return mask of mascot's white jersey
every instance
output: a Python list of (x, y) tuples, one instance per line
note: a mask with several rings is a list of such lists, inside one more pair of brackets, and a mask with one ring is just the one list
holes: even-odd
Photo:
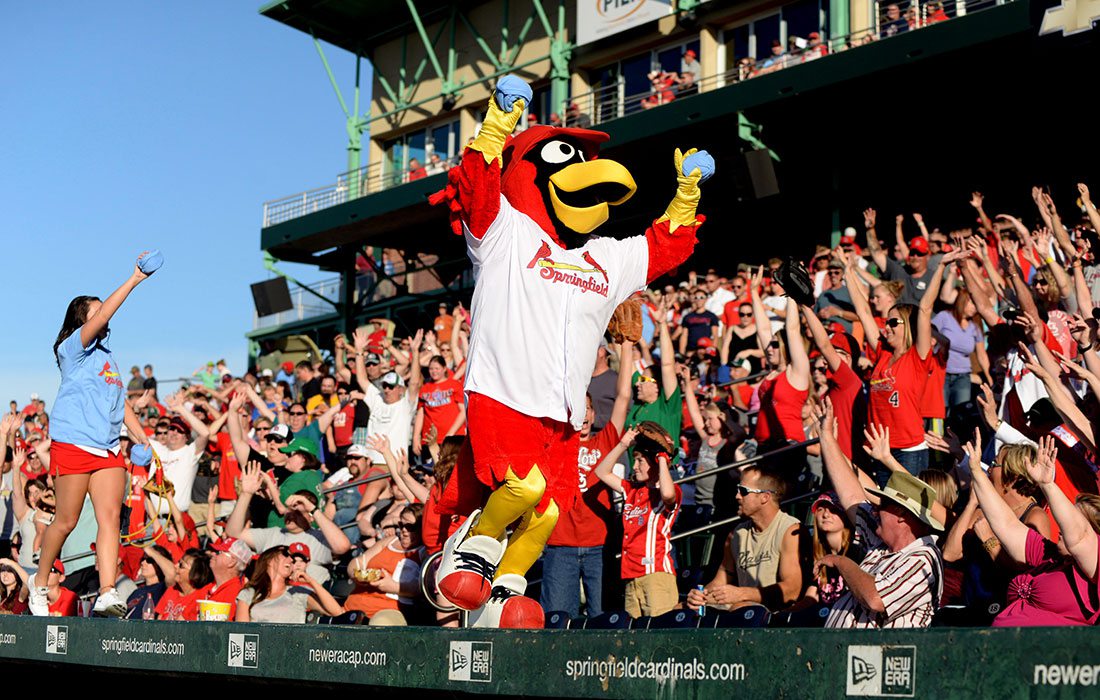
[(464, 390), (483, 394), (523, 414), (571, 423), (575, 429), (581, 429), (585, 411), (585, 395), (590, 382), (599, 342), (617, 305), (645, 286), (648, 263), (648, 245), (645, 235), (626, 239), (594, 238), (578, 249), (564, 250), (527, 215), (513, 208), (502, 195), (499, 214), (480, 241), (464, 226), (466, 242), (477, 280), (471, 310), (473, 325)]

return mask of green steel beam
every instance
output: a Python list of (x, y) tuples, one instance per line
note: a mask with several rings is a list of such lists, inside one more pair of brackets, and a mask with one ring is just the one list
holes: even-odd
[[(437, 99), (443, 94), (455, 94), (470, 83), (459, 81), (452, 86), (451, 92), (432, 95), (414, 102), (408, 103), (400, 108), (396, 108), (366, 119), (366, 124), (393, 116), (402, 112), (428, 103)], [(481, 76), (473, 84), (485, 82), (509, 73), (520, 70), (534, 64), (550, 59), (551, 55), (547, 55), (534, 58), (521, 64), (516, 65)]]
[(406, 4), (418, 33), (424, 46), (427, 55), (438, 77), (442, 83), (442, 89), (445, 94), (451, 92), (450, 78), (453, 76), (445, 75), (435, 54), (434, 47), (429, 38), (415, 5), (414, 0), (406, 0)]
[(498, 71), (504, 68), (499, 59), (493, 52), (487, 43), (465, 15), (466, 13), (458, 12), (458, 16), (469, 31), (475, 42), (482, 50), (485, 55)]
[(335, 92), (338, 100), (345, 116), (350, 116), (348, 109), (335, 77), (327, 60), (322, 46), (320, 42), (316, 37), (311, 35), (313, 39), (316, 49), (325, 69), (326, 73)]
[(407, 58), (407, 35), (403, 35), (401, 42), (401, 58), (399, 71), (398, 94), (404, 95), (406, 91), (406, 82), (405, 82)]
[(830, 46), (832, 46), (831, 41), (845, 37), (851, 32), (850, 23), (850, 0), (829, 0), (829, 34)]
[[(417, 89), (422, 75), (429, 62), (426, 55), (419, 62), (410, 83), (407, 87), (401, 94), (402, 96), (400, 101), (394, 100), (395, 104), (406, 104), (411, 100)], [(441, 23), (433, 41), (433, 46), (438, 44), (444, 31), (449, 27), (451, 28), (451, 48), (453, 52), (454, 36), (454, 22), (453, 15), (449, 22)], [(453, 76), (454, 70), (453, 66), (448, 69)]]
[(303, 290), (307, 292), (338, 309), (340, 308), (340, 303), (329, 299), (313, 289), (299, 281), (290, 275), (278, 269), (276, 266), (277, 259), (270, 253), (265, 251), (263, 254), (263, 266), (269, 271), (297, 285)]
[(501, 38), (499, 56), (503, 57), (508, 53), (509, 49), (508, 39), (509, 37), (509, 0), (501, 0), (503, 7), (501, 29)]
[(537, 14), (533, 10), (525, 22), (518, 35), (515, 44), (511, 49), (505, 64), (510, 65), (515, 63), (526, 39), (527, 34), (533, 25)]
[(571, 59), (573, 46), (566, 37), (565, 9), (564, 0), (559, 0), (558, 11), (558, 27), (556, 32), (551, 26), (541, 0), (533, 0), (535, 10), (539, 17), (550, 38), (551, 82), (551, 104), (557, 106), (560, 115), (564, 115), (569, 93), (570, 71), (569, 64)]
[(761, 130), (759, 126), (750, 121), (743, 112), (738, 112), (738, 132), (739, 138), (752, 145), (755, 149), (767, 151), (772, 159), (779, 163), (780, 160), (779, 156), (762, 142), (757, 135)]
[(354, 109), (350, 111), (326, 56), (320, 41), (316, 37), (311, 35), (316, 49), (345, 117), (345, 128), (348, 136), (347, 155), (347, 170), (352, 173), (353, 184), (358, 185), (358, 171), (361, 161), (362, 135), (369, 122), (359, 115), (360, 82), (361, 70), (361, 56), (356, 55), (356, 74), (354, 92)]

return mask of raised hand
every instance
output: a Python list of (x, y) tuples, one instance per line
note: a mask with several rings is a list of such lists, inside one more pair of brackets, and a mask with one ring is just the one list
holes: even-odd
[(885, 463), (890, 454), (890, 432), (888, 426), (880, 426), (876, 424), (869, 424), (863, 433), (868, 443), (863, 446), (864, 451), (874, 459), (880, 462)]
[(383, 433), (375, 433), (367, 437), (367, 446), (372, 449), (378, 452), (383, 453), (390, 451), (390, 441), (388, 436)]
[(983, 383), (980, 387), (980, 394), (976, 396), (976, 400), (981, 410), (983, 419), (992, 430), (996, 430), (999, 425), (1000, 421), (994, 396), (991, 387), (987, 384)]
[(865, 229), (873, 229), (876, 224), (876, 210), (872, 208), (868, 208), (863, 211)]
[(334, 349), (346, 349), (347, 345), (347, 340), (343, 333), (336, 335), (334, 339)]
[(904, 221), (904, 214), (897, 214), (895, 218), (895, 223), (898, 224), (902, 224)]
[(353, 347), (357, 353), (364, 353), (369, 345), (369, 336), (364, 329), (356, 329), (353, 333)]
[(240, 482), (240, 490), (244, 493), (250, 495), (254, 495), (259, 491), (263, 484), (262, 470), (259, 462), (255, 460), (250, 460), (242, 471)]
[(1056, 469), (1057, 447), (1053, 436), (1048, 435), (1040, 439), (1036, 459), (1033, 463), (1029, 462), (1027, 466), (1028, 474), (1034, 482), (1040, 486), (1053, 483)]
[(971, 193), (970, 205), (977, 209), (983, 207), (984, 198), (982, 193), (976, 191)]
[(1087, 205), (1091, 202), (1089, 189), (1087, 185), (1083, 183), (1077, 183), (1077, 187), (1082, 203)]
[(916, 223), (919, 224), (923, 223), (923, 216), (919, 213), (914, 212), (912, 215), (913, 218)]
[(637, 426), (630, 426), (623, 434), (620, 440), (620, 444), (624, 447), (628, 447), (632, 446), (639, 432)]
[(982, 471), (981, 464), (981, 437), (979, 429), (975, 427), (974, 439), (972, 442), (968, 442), (962, 447), (969, 457), (969, 467), (973, 475)]

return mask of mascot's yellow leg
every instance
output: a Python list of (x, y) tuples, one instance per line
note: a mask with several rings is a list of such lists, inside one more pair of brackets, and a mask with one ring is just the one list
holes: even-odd
[(559, 517), (559, 509), (552, 499), (544, 513), (538, 514), (532, 509), (525, 515), (509, 540), (507, 548), (497, 570), (497, 577), (506, 574), (516, 574), (523, 577), (541, 555)]
[(508, 526), (534, 509), (541, 500), (546, 488), (546, 482), (538, 466), (534, 464), (525, 479), (519, 479), (510, 467), (506, 473), (504, 481), (488, 498), (476, 524), (469, 531), (469, 536), (482, 535), (499, 540)]

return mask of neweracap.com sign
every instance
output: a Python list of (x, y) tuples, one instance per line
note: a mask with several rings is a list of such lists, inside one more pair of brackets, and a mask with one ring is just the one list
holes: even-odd
[(654, 20), (671, 13), (672, 9), (671, 0), (577, 0), (577, 20), (576, 45), (584, 45)]

